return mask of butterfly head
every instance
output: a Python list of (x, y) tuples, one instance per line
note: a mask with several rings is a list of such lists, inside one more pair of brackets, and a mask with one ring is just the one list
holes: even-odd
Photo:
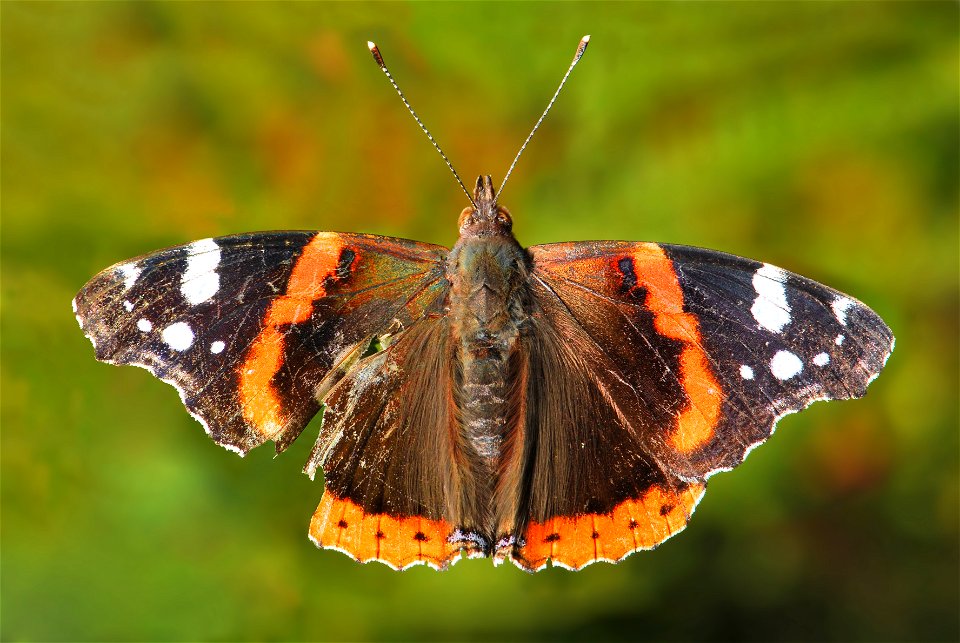
[(477, 180), (472, 199), (473, 205), (463, 210), (459, 219), (459, 228), (461, 236), (481, 236), (504, 235), (512, 234), (512, 219), (510, 213), (504, 208), (497, 205), (496, 191), (493, 185), (491, 175), (480, 175)]

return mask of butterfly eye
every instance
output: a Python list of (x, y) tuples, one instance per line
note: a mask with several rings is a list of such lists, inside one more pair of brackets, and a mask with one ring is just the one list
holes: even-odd
[(458, 227), (462, 228), (466, 225), (470, 225), (475, 223), (474, 211), (473, 208), (464, 208), (461, 213), (458, 222)]
[(504, 208), (500, 208), (496, 216), (496, 220), (497, 224), (506, 228), (512, 227), (512, 220), (510, 214)]

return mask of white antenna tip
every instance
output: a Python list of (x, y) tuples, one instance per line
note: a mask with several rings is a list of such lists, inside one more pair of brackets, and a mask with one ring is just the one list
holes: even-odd
[(376, 62), (381, 69), (386, 73), (386, 67), (382, 57), (376, 44), (371, 41), (367, 41), (367, 45)]
[(584, 35), (578, 44), (577, 48), (572, 65), (575, 65), (583, 55), (589, 43), (590, 39), (590, 35)]

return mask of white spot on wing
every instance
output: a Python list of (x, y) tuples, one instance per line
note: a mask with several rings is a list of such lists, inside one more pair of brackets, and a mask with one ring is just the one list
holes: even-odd
[(144, 318), (142, 318), (137, 321), (137, 328), (141, 331), (145, 333), (152, 331), (152, 322)]
[(741, 365), (740, 370), (740, 374), (743, 379), (747, 380), (751, 380), (754, 378), (754, 374), (753, 369), (749, 366), (745, 365)]
[(133, 303), (128, 300), (124, 300), (123, 305), (124, 309), (128, 312), (132, 311), (134, 307)]
[(846, 327), (847, 322), (846, 315), (847, 310), (853, 305), (853, 301), (845, 297), (837, 297), (831, 304), (834, 314), (839, 322)]
[(820, 353), (813, 357), (813, 363), (817, 366), (823, 366), (827, 365), (830, 361), (830, 356), (826, 353)]
[(202, 303), (210, 299), (218, 292), (220, 283), (219, 276), (216, 270), (220, 262), (221, 256), (220, 247), (211, 239), (203, 239), (188, 245), (187, 267), (181, 278), (181, 293), (189, 304), (194, 305)]
[(788, 380), (799, 374), (803, 368), (803, 363), (797, 355), (785, 350), (779, 350), (770, 361), (770, 368), (773, 375), (778, 379), (782, 381)]
[(117, 270), (124, 279), (125, 290), (129, 290), (135, 283), (143, 271), (135, 264), (123, 264), (118, 267)]
[(210, 352), (214, 354), (219, 354), (224, 350), (225, 346), (225, 342), (217, 340), (213, 342), (210, 347)]
[(78, 313), (78, 307), (77, 303), (76, 298), (71, 301), (74, 315), (80, 328), (83, 329), (83, 321)]
[(172, 349), (178, 351), (184, 351), (191, 347), (194, 340), (194, 333), (188, 324), (184, 322), (177, 322), (166, 327), (162, 332), (162, 340)]
[(786, 298), (786, 290), (784, 285), (785, 275), (781, 269), (765, 263), (755, 273), (752, 280), (753, 287), (757, 295), (751, 308), (751, 312), (754, 318), (760, 326), (772, 332), (780, 333), (790, 321), (790, 307)]
[(839, 346), (843, 344), (845, 337), (844, 335), (840, 334), (838, 335), (837, 335), (834, 341), (835, 344)]

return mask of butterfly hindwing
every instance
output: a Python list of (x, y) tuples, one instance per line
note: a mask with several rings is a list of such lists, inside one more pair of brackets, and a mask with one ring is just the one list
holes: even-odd
[(617, 371), (619, 366), (576, 320), (559, 299), (541, 284), (532, 288), (541, 310), (533, 319), (525, 347), (530, 365), (527, 394), (524, 504), (517, 521), (519, 545), (509, 554), (514, 563), (533, 572), (550, 562), (575, 570), (598, 560), (617, 561), (636, 550), (652, 547), (683, 528), (703, 492), (703, 486), (678, 479), (644, 443), (643, 437), (650, 429), (651, 413), (644, 400)]
[(319, 395), (343, 374), (336, 366), (357, 353), (357, 345), (388, 332), (397, 332), (443, 298), (445, 247), (369, 235), (307, 232), (273, 232), (208, 239), (146, 255), (106, 269), (88, 282), (74, 300), (75, 315), (101, 361), (141, 366), (177, 388), (185, 405), (219, 444), (242, 453), (266, 441), (275, 440), (279, 449), (292, 442), (320, 407)]
[(398, 569), (422, 563), (441, 569), (457, 558), (462, 547), (471, 547), (466, 538), (453, 535), (463, 512), (457, 504), (462, 497), (477, 499), (476, 481), (467, 478), (470, 469), (462, 466), (464, 457), (455, 402), (454, 352), (448, 319), (434, 315), (423, 319), (390, 339), (388, 347), (361, 360), (327, 395), (323, 426), (305, 471), (312, 477), (317, 467), (323, 467), (326, 490), (311, 524), (311, 537), (320, 546), (338, 549), (363, 562), (377, 560)]

